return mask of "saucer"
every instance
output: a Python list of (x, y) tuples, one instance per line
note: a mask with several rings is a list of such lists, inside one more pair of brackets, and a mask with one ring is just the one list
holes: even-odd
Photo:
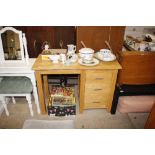
[(116, 58), (117, 57), (113, 54), (110, 55), (112, 56), (105, 56), (100, 52), (96, 52), (95, 55), (96, 58), (103, 61), (108, 61), (106, 62), (110, 61), (114, 61)]
[(98, 60), (95, 58), (92, 59), (94, 60), (90, 63), (84, 63), (81, 58), (80, 60), (79, 58), (78, 62), (79, 64), (87, 66), (94, 66), (98, 64), (99, 64), (99, 60)]
[(92, 59), (90, 60), (82, 60), (82, 63), (87, 64), (93, 64), (94, 62), (94, 60)]

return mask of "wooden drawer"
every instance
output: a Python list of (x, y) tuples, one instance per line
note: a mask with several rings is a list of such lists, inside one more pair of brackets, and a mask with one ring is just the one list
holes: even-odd
[(85, 93), (87, 94), (91, 94), (96, 93), (94, 94), (100, 93), (98, 94), (103, 93), (107, 93), (108, 92), (109, 94), (110, 89), (111, 91), (110, 84), (105, 83), (107, 84), (102, 83), (100, 84), (85, 84)]
[(91, 108), (96, 109), (103, 108), (107, 108), (107, 105), (105, 103), (99, 102), (94, 103), (93, 101), (88, 104), (85, 104), (84, 109), (90, 109)]
[(88, 103), (92, 101), (94, 102), (98, 102), (101, 101), (99, 102), (106, 101), (107, 101), (107, 94), (89, 94), (91, 95), (86, 95), (85, 100), (85, 102), (89, 102)]
[(104, 70), (100, 71), (93, 70), (89, 71), (87, 69), (86, 74), (85, 92), (84, 105), (85, 109), (90, 108), (107, 108), (108, 101), (109, 99), (108, 97), (110, 93), (111, 89), (111, 84), (113, 72), (111, 71)]
[(98, 84), (109, 83), (111, 81), (112, 75), (112, 71), (105, 71), (101, 70), (103, 71), (99, 71), (93, 70), (94, 71), (90, 70), (92, 71), (86, 71), (86, 84), (92, 83), (92, 82), (97, 84), (98, 82)]
[(85, 94), (85, 108), (106, 108), (106, 107), (108, 100), (108, 95), (110, 91), (110, 88), (106, 89), (105, 88), (107, 87), (101, 87), (101, 85), (95, 85), (95, 87), (91, 87), (93, 86), (90, 84), (88, 85), (86, 85)]
[(99, 94), (95, 94), (93, 95), (89, 95), (85, 97), (85, 106), (83, 106), (87, 109), (88, 108), (106, 108), (107, 106), (107, 104), (108, 100), (107, 95), (101, 95), (103, 94), (97, 95)]

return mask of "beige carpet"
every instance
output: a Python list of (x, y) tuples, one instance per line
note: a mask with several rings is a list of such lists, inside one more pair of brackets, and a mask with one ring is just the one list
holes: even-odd
[[(74, 120), (74, 127), (78, 129), (83, 129), (81, 128), (90, 129), (132, 129), (137, 128), (139, 129), (144, 128), (144, 125), (146, 121), (148, 114), (144, 114), (140, 116), (138, 113), (133, 115), (123, 114), (118, 113), (118, 111), (114, 116), (109, 113), (104, 109), (100, 109), (86, 110), (81, 114), (77, 113), (77, 115), (76, 116), (62, 117), (51, 117), (47, 115), (38, 115), (36, 111), (36, 107), (34, 103), (33, 101), (33, 103), (34, 117), (30, 116), (29, 109), (27, 104), (25, 98), (16, 98), (17, 103), (15, 105), (10, 103), (8, 106), (8, 109), (10, 113), (10, 115), (8, 118), (5, 114), (5, 112), (4, 111), (0, 117), (0, 128), (3, 129), (14, 129), (23, 128), (23, 125), (26, 120), (31, 120), (29, 119), (38, 120), (65, 120)], [(39, 128), (41, 127), (36, 127)]]
[(23, 129), (74, 129), (74, 121), (72, 120), (43, 120), (29, 119), (30, 120), (26, 120), (23, 125)]

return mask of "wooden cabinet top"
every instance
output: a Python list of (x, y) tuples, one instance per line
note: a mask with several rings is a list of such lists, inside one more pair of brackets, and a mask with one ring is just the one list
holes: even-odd
[(118, 53), (119, 55), (119, 63), (121, 64), (122, 68), (123, 69), (119, 71), (118, 78), (118, 83), (121, 84), (151, 84), (155, 83), (155, 52), (150, 52), (132, 51), (122, 51)]
[(32, 69), (37, 71), (44, 70), (89, 70), (93, 69), (97, 70), (104, 69), (117, 69), (115, 70), (121, 69), (121, 67), (117, 60), (110, 62), (104, 62), (100, 61), (98, 65), (94, 66), (85, 66), (81, 65), (77, 62), (73, 64), (67, 65), (66, 65), (59, 63), (55, 64), (50, 60), (42, 60), (41, 55), (39, 55), (34, 64), (32, 67)]
[(117, 53), (121, 56), (128, 56), (139, 55), (137, 56), (143, 55), (148, 56), (146, 55), (152, 56), (153, 55), (154, 57), (155, 53), (153, 50), (153, 52), (151, 51), (152, 52), (148, 51), (150, 52), (142, 51), (120, 51)]

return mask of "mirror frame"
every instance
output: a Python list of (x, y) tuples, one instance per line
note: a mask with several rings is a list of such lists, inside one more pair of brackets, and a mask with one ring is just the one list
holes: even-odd
[[(20, 63), (18, 62), (24, 63), (28, 63), (29, 56), (28, 55), (27, 48), (27, 44), (25, 36), (24, 32), (23, 34), (22, 31), (16, 30), (15, 28), (11, 27), (4, 27), (6, 28), (2, 28), (0, 31), (0, 63)], [(2, 38), (1, 34), (2, 34), (7, 31), (9, 30), (12, 31), (19, 35), (20, 53), (21, 51), (21, 60), (5, 60), (4, 53)]]

